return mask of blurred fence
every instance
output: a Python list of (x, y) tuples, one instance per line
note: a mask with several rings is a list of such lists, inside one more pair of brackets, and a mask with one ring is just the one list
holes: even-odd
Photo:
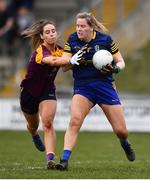
[[(124, 111), (126, 119), (127, 127), (130, 132), (150, 132), (150, 96), (137, 96), (129, 95), (127, 96), (121, 96), (122, 101), (124, 109)], [(0, 129), (17, 130), (25, 130), (26, 128), (25, 121), (20, 109), (19, 103), (18, 99), (1, 99), (0, 102), (0, 112), (1, 116), (0, 121)], [(81, 129), (83, 132), (83, 130), (88, 131), (112, 131), (111, 127), (99, 106), (95, 106), (86, 118)], [(69, 122), (70, 114), (70, 107), (71, 99), (59, 99), (58, 102), (57, 111), (54, 123), (56, 130), (66, 130), (67, 126)], [(41, 123), (39, 129), (41, 130), (42, 128)]]

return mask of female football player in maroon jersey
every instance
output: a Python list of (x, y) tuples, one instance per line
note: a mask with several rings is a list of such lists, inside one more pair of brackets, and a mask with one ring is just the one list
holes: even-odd
[[(67, 64), (71, 61), (61, 61), (57, 62), (57, 66), (50, 62), (50, 59), (47, 60), (47, 57), (52, 57), (53, 61), (56, 59), (54, 58), (62, 56), (63, 50), (57, 43), (57, 34), (56, 29), (54, 23), (48, 20), (40, 20), (27, 29), (21, 34), (26, 37), (30, 37), (32, 41), (32, 45), (34, 50), (31, 57), (28, 65), (27, 72), (25, 77), (21, 83), (21, 88), (20, 101), (21, 109), (24, 115), (27, 124), (27, 128), (32, 135), (32, 139), (36, 147), (40, 151), (46, 151), (47, 161), (47, 168), (51, 169), (55, 168), (55, 162), (53, 161), (55, 153), (55, 142), (56, 138), (55, 131), (53, 126), (53, 122), (56, 110), (56, 105), (57, 105), (56, 101), (55, 86), (54, 81), (60, 65)], [(43, 143), (37, 131), (39, 124), (39, 116), (40, 114), (44, 133), (44, 138), (45, 146)]]

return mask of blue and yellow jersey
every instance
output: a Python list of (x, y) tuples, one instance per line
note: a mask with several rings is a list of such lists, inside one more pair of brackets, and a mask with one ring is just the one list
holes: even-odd
[(55, 88), (54, 81), (59, 68), (60, 67), (51, 66), (42, 63), (42, 59), (47, 56), (51, 56), (50, 55), (59, 57), (62, 56), (63, 52), (63, 49), (57, 45), (54, 52), (52, 52), (45, 47), (44, 45), (40, 45), (33, 53), (29, 62), (27, 70), (27, 73), (24, 80), (21, 83), (21, 87), (25, 88), (27, 90), (35, 97), (40, 97), (42, 93), (49, 91), (51, 89)]
[(114, 80), (112, 76), (113, 75), (102, 75), (99, 70), (98, 70), (93, 66), (92, 59), (96, 51), (103, 49), (108, 50), (112, 55), (118, 52), (119, 51), (116, 45), (110, 36), (99, 32), (98, 31), (94, 31), (92, 40), (91, 41), (87, 43), (79, 39), (76, 32), (70, 35), (65, 45), (64, 53), (65, 55), (69, 54), (73, 55), (84, 46), (87, 45), (88, 45), (89, 49), (89, 53), (88, 51), (84, 56), (84, 60), (85, 59), (79, 66), (75, 65), (73, 68), (73, 75), (75, 82), (76, 85), (85, 84), (86, 82), (90, 82), (94, 80), (99, 80), (97, 79), (104, 81), (111, 82)]

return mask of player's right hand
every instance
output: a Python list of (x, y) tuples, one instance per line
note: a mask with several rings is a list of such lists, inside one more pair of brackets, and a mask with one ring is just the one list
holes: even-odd
[(75, 54), (74, 54), (70, 60), (70, 63), (73, 65), (79, 65), (79, 62), (77, 61), (80, 61), (82, 57), (83, 54), (81, 50), (80, 50)]
[(79, 65), (81, 60), (84, 59), (83, 56), (86, 52), (89, 52), (90, 48), (89, 49), (87, 44), (81, 48), (77, 53), (73, 55), (70, 61), (71, 64), (74, 65)]

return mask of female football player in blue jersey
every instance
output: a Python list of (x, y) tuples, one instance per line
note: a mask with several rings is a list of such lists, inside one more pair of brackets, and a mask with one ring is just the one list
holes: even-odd
[[(55, 168), (55, 162), (53, 161), (55, 153), (55, 141), (56, 137), (55, 132), (53, 125), (53, 122), (56, 110), (56, 101), (55, 86), (54, 82), (59, 66), (64, 64), (68, 64), (70, 61), (66, 60), (57, 62), (57, 66), (51, 65), (51, 62), (46, 57), (52, 56), (55, 61), (55, 57), (62, 56), (63, 50), (57, 43), (57, 34), (54, 23), (50, 21), (46, 20), (40, 20), (27, 29), (22, 34), (27, 37), (31, 37), (34, 51), (29, 62), (27, 72), (25, 78), (21, 83), (20, 105), (24, 115), (27, 123), (27, 127), (32, 136), (32, 139), (36, 147), (40, 151), (46, 151), (47, 161), (47, 169), (51, 169)], [(39, 116), (40, 114), (44, 133), (44, 138), (45, 146), (43, 143), (37, 131), (39, 124)]]
[[(60, 170), (68, 170), (68, 162), (73, 149), (76, 143), (79, 131), (86, 116), (89, 112), (91, 108), (98, 104), (103, 111), (111, 125), (115, 134), (116, 134), (120, 141), (121, 145), (124, 150), (127, 157), (129, 161), (135, 161), (135, 154), (129, 143), (127, 139), (128, 133), (125, 122), (122, 106), (120, 100), (113, 84), (114, 79), (113, 76), (114, 73), (118, 73), (125, 67), (125, 63), (121, 54), (118, 49), (116, 45), (110, 36), (105, 33), (107, 29), (91, 14), (86, 12), (84, 13), (78, 13), (76, 21), (76, 32), (70, 35), (65, 45), (64, 52), (62, 58), (66, 61), (71, 59), (71, 62), (76, 62), (74, 66), (65, 66), (66, 70), (72, 67), (73, 74), (74, 80), (74, 95), (72, 99), (71, 110), (71, 117), (68, 129), (66, 131), (64, 139), (64, 150), (59, 164), (56, 165), (56, 168)], [(109, 64), (104, 67), (101, 71), (96, 69), (93, 65), (92, 60), (94, 53), (100, 49), (104, 49), (109, 51), (113, 56), (113, 64)], [(84, 47), (86, 47), (87, 52), (82, 55), (82, 59), (79, 58), (79, 51)]]

